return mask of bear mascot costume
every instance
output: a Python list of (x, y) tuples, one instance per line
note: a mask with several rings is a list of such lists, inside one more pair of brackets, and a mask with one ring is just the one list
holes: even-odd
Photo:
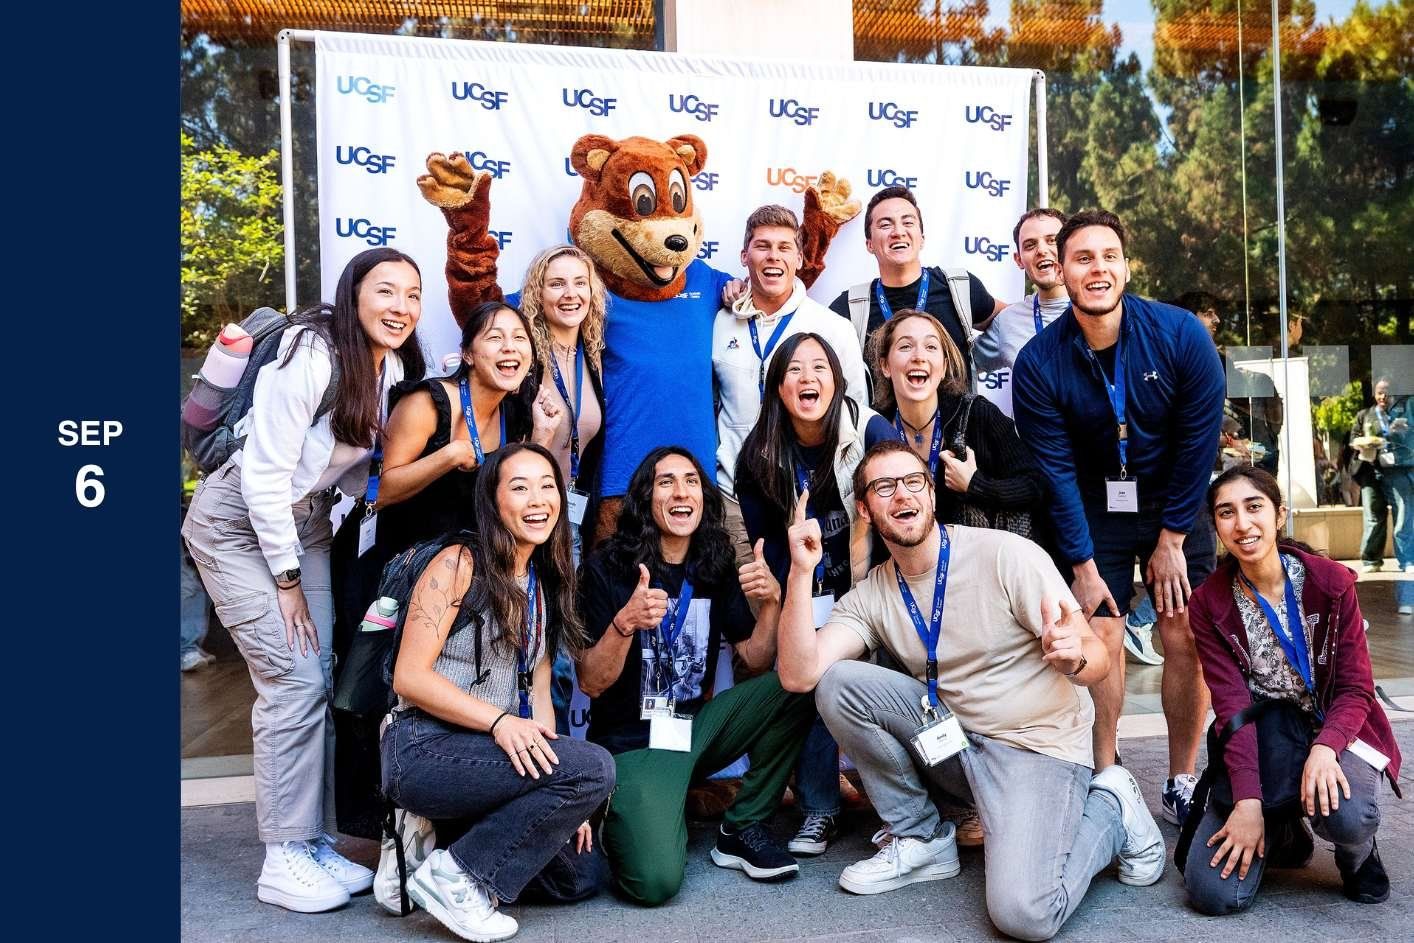
[[(658, 445), (675, 444), (688, 448), (711, 474), (715, 467), (716, 436), (711, 349), (713, 323), (730, 276), (696, 258), (704, 234), (691, 179), (705, 167), (708, 148), (698, 136), (683, 134), (664, 141), (635, 136), (619, 139), (588, 133), (574, 143), (569, 162), (583, 181), (581, 195), (569, 214), (570, 240), (592, 258), (609, 293), (602, 373), (606, 399), (602, 464), (597, 485), (599, 539), (610, 533), (631, 475), (644, 456)], [(472, 168), (463, 153), (433, 154), (417, 182), (425, 199), (442, 210), (448, 225), (446, 272), (451, 310), (459, 325), (475, 304), (504, 298), (497, 281), (498, 242), (489, 233), (491, 175)], [(859, 202), (849, 200), (849, 184), (826, 172), (804, 195), (800, 277), (808, 287), (823, 270), (825, 252), (840, 226), (859, 213)]]

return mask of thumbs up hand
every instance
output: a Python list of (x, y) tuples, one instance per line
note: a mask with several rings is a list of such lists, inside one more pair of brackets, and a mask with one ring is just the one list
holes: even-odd
[(813, 574), (814, 568), (822, 560), (823, 550), (822, 537), (818, 521), (805, 515), (810, 493), (808, 487), (802, 493), (796, 502), (788, 535), (792, 566)]
[(781, 596), (780, 586), (764, 559), (763, 551), (764, 543), (763, 539), (758, 539), (754, 544), (752, 561), (739, 568), (739, 580), (744, 595), (750, 600), (761, 602), (780, 602)]
[(640, 578), (628, 601), (619, 612), (615, 619), (616, 624), (623, 630), (652, 630), (657, 628), (667, 611), (668, 596), (664, 590), (650, 587), (651, 576), (646, 566), (639, 564)]

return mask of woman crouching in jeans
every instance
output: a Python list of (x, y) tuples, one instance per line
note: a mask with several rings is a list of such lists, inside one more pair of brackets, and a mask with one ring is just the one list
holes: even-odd
[(382, 741), (384, 791), (395, 806), (434, 821), (440, 838), (450, 821), (469, 828), (446, 848), (434, 851), (408, 880), (408, 896), (464, 939), (503, 940), (517, 933), (517, 921), (496, 909), (501, 901), (514, 901), (531, 883), (544, 896), (565, 902), (593, 895), (608, 875), (602, 859), (594, 853), (587, 818), (610, 794), (616, 778), (613, 757), (598, 745), (556, 736), (550, 694), (551, 658), (562, 637), (575, 649), (582, 631), (573, 604), (575, 590), (563, 480), (553, 456), (538, 445), (510, 444), (489, 455), (473, 495), (480, 536), (453, 543), (431, 560), (413, 590), (392, 677), (399, 704)]
[[(1378, 795), (1382, 774), (1397, 780), (1401, 757), (1386, 716), (1375, 700), (1367, 642), (1355, 586), (1355, 572), (1280, 536), (1287, 513), (1276, 478), (1260, 468), (1239, 465), (1221, 474), (1208, 489), (1208, 505), (1228, 557), (1190, 599), (1190, 621), (1219, 729), (1256, 700), (1280, 699), (1295, 703), (1310, 721), (1315, 734), (1301, 774), (1299, 803), (1318, 835), (1332, 842), (1345, 896), (1359, 903), (1380, 903), (1389, 896), (1389, 882), (1374, 841), (1380, 818)], [(1280, 836), (1266, 834), (1256, 726), (1249, 723), (1229, 739), (1224, 754), (1234, 805), (1226, 819), (1212, 804), (1203, 814), (1187, 856), (1184, 875), (1190, 901), (1203, 914), (1222, 915), (1245, 910), (1255, 898), (1268, 857), (1274, 866), (1300, 867), (1311, 857), (1312, 841), (1301, 818)]]

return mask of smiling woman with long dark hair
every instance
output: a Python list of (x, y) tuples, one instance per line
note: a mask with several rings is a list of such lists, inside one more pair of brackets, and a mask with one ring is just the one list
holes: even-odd
[(562, 477), (552, 454), (538, 445), (510, 444), (489, 456), (474, 493), (480, 532), (460, 535), (432, 559), (415, 584), (398, 645), (392, 681), (398, 702), (382, 740), (384, 791), (398, 809), (431, 820), (471, 824), (453, 841), (439, 824), (439, 848), (418, 864), (407, 885), (411, 899), (465, 939), (505, 939), (517, 931), (516, 921), (498, 910), (499, 903), (515, 901), (531, 883), (543, 895), (562, 901), (582, 899), (597, 890), (605, 875), (602, 859), (595, 857), (587, 819), (614, 787), (614, 765), (608, 753), (594, 744), (556, 736), (550, 694), (551, 656), (562, 640), (575, 650), (581, 641)]

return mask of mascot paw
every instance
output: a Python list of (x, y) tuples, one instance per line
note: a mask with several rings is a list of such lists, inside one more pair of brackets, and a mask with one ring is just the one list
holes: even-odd
[(455, 152), (450, 155), (435, 153), (429, 155), (426, 164), (429, 173), (417, 177), (417, 183), (425, 199), (430, 203), (443, 209), (458, 209), (470, 203), (483, 183), (491, 178), (489, 172), (473, 170), (464, 154)]
[(839, 178), (831, 171), (825, 170), (818, 179), (818, 183), (807, 192), (807, 196), (813, 191), (820, 210), (837, 223), (842, 225), (857, 216), (862, 209), (859, 201), (849, 199), (852, 189), (847, 179)]

